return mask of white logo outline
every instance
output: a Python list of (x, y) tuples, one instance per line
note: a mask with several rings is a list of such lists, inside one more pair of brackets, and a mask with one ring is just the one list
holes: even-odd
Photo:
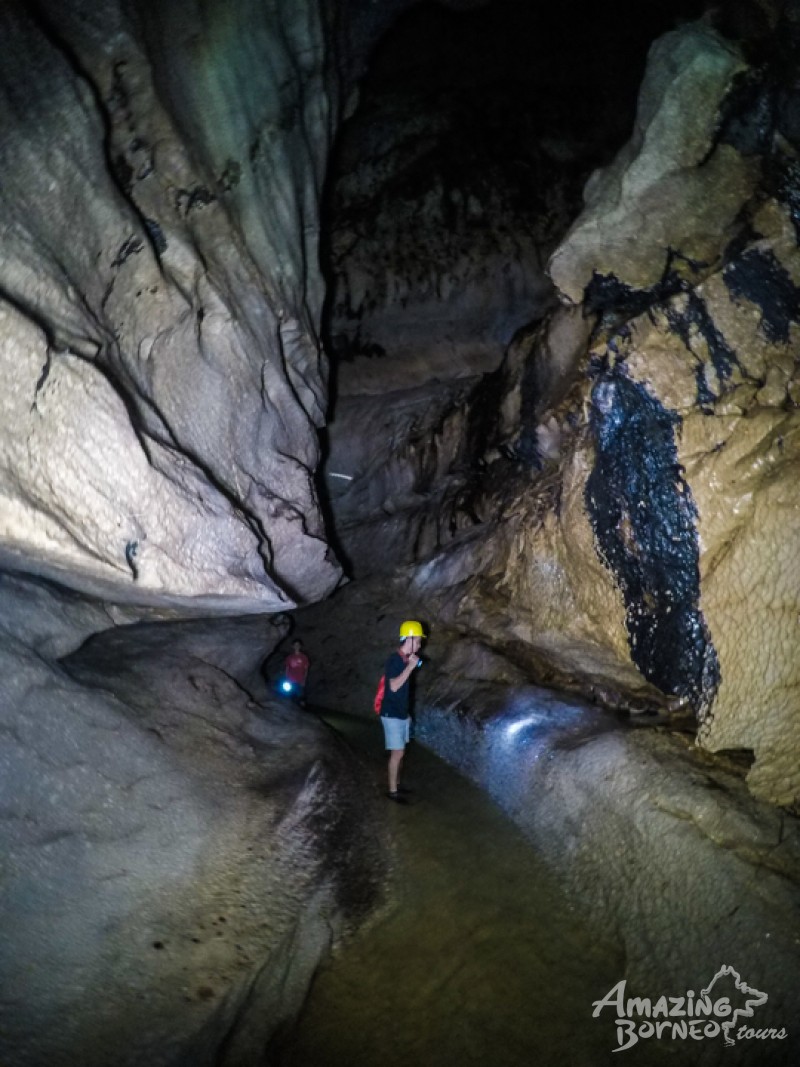
[(730, 1031), (735, 1025), (739, 1016), (746, 1018), (753, 1018), (753, 1008), (762, 1006), (768, 1001), (768, 994), (751, 987), (744, 982), (739, 974), (732, 966), (723, 964), (706, 987), (701, 990), (701, 996), (707, 997), (718, 980), (725, 976), (733, 977), (736, 989), (746, 996), (753, 994), (757, 999), (746, 1001), (745, 1008), (737, 1008), (727, 1022), (721, 1024), (726, 1046), (731, 1046), (735, 1045), (735, 1039), (730, 1036)]

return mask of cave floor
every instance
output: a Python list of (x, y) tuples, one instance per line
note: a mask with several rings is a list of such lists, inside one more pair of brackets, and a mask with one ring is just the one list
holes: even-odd
[[(592, 1005), (625, 975), (620, 947), (607, 941), (600, 930), (587, 928), (519, 831), (482, 792), (428, 750), (413, 741), (406, 755), (405, 784), (414, 789), (408, 807), (385, 802), (396, 853), (387, 905), (373, 922), (341, 947), (319, 970), (298, 1024), (268, 1059), (279, 1067), (520, 1067), (534, 1064), (596, 1067), (619, 1062), (611, 1013), (592, 1019)], [(361, 718), (325, 713), (322, 718), (342, 735), (373, 772), (376, 790), (383, 790), (384, 758), (380, 725)], [(637, 1049), (637, 1066), (681, 1063), (674, 1050), (648, 1042)]]

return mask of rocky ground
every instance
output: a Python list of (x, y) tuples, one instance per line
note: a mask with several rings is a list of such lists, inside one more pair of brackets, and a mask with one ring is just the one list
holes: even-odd
[(47, 584), (3, 578), (0, 808), (2, 815), (0, 1058), (12, 1065), (151, 1065), (254, 1064), (274, 1029), (298, 1010), (315, 968), (336, 940), (366, 917), (379, 900), (386, 868), (384, 835), (363, 770), (320, 722), (266, 696), (259, 661), (286, 628), (268, 618), (143, 624), (108, 629), (108, 611)]

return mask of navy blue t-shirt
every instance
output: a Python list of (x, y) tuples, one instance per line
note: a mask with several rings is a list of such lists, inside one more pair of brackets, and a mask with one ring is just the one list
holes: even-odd
[(410, 692), (410, 676), (396, 692), (392, 692), (389, 682), (390, 678), (395, 678), (405, 670), (406, 661), (398, 652), (394, 652), (386, 662), (385, 671), (385, 685), (384, 696), (380, 714), (386, 717), (404, 719), (409, 718)]

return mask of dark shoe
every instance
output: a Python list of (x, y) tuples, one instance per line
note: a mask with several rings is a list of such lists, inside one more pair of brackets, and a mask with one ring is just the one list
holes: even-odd
[(387, 798), (397, 803), (402, 804), (407, 804), (406, 799), (400, 795), (400, 791), (390, 792), (392, 791), (386, 793)]
[(409, 795), (414, 791), (409, 788), (402, 785), (398, 785), (397, 792), (402, 795)]

